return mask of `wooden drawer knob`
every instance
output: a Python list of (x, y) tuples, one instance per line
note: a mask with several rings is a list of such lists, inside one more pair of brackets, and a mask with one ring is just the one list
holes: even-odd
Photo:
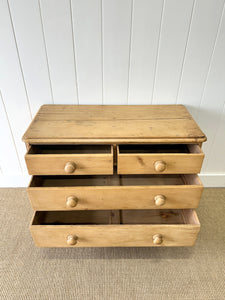
[(158, 245), (162, 243), (163, 241), (162, 235), (160, 234), (157, 234), (153, 235), (153, 244)]
[(73, 162), (67, 162), (64, 169), (66, 173), (73, 173), (74, 172), (76, 168), (76, 164)]
[(73, 235), (69, 235), (67, 238), (67, 244), (72, 246), (76, 244), (77, 244), (78, 238), (77, 236)]
[(78, 198), (76, 198), (76, 197), (72, 195), (72, 196), (67, 197), (66, 205), (71, 208), (72, 207), (76, 207), (76, 206), (78, 202)]
[(166, 162), (162, 161), (156, 161), (154, 164), (155, 171), (157, 172), (161, 172), (165, 170), (166, 168)]
[(155, 201), (155, 205), (157, 206), (161, 206), (165, 204), (166, 198), (164, 195), (156, 195), (154, 199)]

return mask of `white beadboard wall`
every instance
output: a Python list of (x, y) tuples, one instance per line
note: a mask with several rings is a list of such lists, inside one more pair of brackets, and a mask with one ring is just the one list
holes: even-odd
[(206, 156), (201, 176), (206, 186), (225, 186), (225, 25), (224, 0), (63, 0), (0, 0), (0, 7), (0, 187), (26, 186), (29, 180), (24, 160), (25, 146), (20, 139), (41, 104), (48, 104), (185, 104), (209, 139), (203, 146)]

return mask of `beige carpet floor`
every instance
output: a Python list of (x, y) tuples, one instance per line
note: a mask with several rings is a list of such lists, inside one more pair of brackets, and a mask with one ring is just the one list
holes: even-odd
[(0, 189), (0, 299), (14, 300), (27, 299), (50, 299), (117, 300), (182, 299), (225, 299), (225, 268), (224, 264), (225, 246), (224, 222), (225, 212), (225, 189), (205, 189), (203, 195), (200, 206), (197, 210), (201, 224), (201, 229), (197, 243), (193, 248), (81, 248), (77, 249), (57, 248), (35, 248), (28, 229), (32, 213), (25, 189)]

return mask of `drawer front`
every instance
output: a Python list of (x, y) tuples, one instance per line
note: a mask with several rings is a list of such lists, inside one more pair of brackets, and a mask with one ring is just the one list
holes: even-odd
[(198, 145), (188, 145), (188, 149), (190, 150), (190, 153), (134, 153), (133, 151), (129, 153), (123, 152), (120, 151), (120, 146), (117, 147), (117, 158), (118, 166), (117, 168), (118, 174), (180, 174), (178, 173), (186, 174), (190, 174), (199, 173), (201, 169), (202, 163), (204, 158), (204, 154)]
[[(31, 232), (36, 246), (41, 247), (143, 247), (162, 246), (160, 247), (171, 246), (193, 246), (196, 240), (199, 230), (198, 226), (194, 225), (97, 225), (71, 226), (73, 225), (63, 226), (53, 225), (51, 226), (36, 226), (31, 227)], [(153, 243), (153, 237), (160, 233), (163, 239), (162, 243), (158, 245)], [(78, 237), (76, 244), (71, 246), (66, 243), (69, 236), (73, 236)]]
[[(201, 196), (203, 188), (200, 180), (197, 175), (188, 175), (183, 176), (189, 184), (175, 185), (162, 185), (157, 186), (155, 185), (118, 186), (60, 186), (43, 187), (33, 184), (32, 183), (28, 189), (28, 195), (34, 210), (91, 210), (95, 209), (99, 210), (110, 209), (145, 209), (186, 208), (195, 208), (198, 206)], [(57, 181), (55, 180), (55, 184), (57, 185)], [(66, 185), (64, 182), (62, 185)]]
[[(127, 224), (87, 225), (31, 225), (31, 232), (36, 246), (43, 247), (140, 247), (145, 246), (149, 247), (156, 246), (162, 247), (169, 246), (193, 246), (196, 240), (200, 226), (194, 211), (193, 213), (194, 222), (188, 219), (186, 224)], [(126, 223), (126, 215), (123, 216), (124, 219)], [(132, 218), (135, 218), (131, 213)], [(127, 221), (129, 223), (129, 216)]]
[(130, 186), (132, 187), (100, 187), (96, 188), (90, 187), (58, 188), (28, 188), (28, 195), (34, 210), (72, 210), (113, 209), (153, 209), (176, 208), (197, 208), (202, 194), (202, 188), (194, 186), (190, 187), (180, 187), (172, 186), (168, 187), (164, 186), (160, 187)]
[(101, 153), (79, 154), (34, 154), (28, 152), (25, 156), (28, 171), (30, 175), (84, 175), (91, 174), (89, 175), (102, 174), (113, 174), (113, 150), (111, 146), (110, 153)]

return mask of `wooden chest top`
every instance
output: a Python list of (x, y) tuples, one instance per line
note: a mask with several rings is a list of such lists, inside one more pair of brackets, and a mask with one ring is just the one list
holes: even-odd
[(206, 137), (183, 105), (137, 105), (133, 106), (103, 105), (43, 105), (39, 110), (23, 137), (24, 141), (30, 143), (99, 143), (187, 143), (202, 142), (206, 141)]

